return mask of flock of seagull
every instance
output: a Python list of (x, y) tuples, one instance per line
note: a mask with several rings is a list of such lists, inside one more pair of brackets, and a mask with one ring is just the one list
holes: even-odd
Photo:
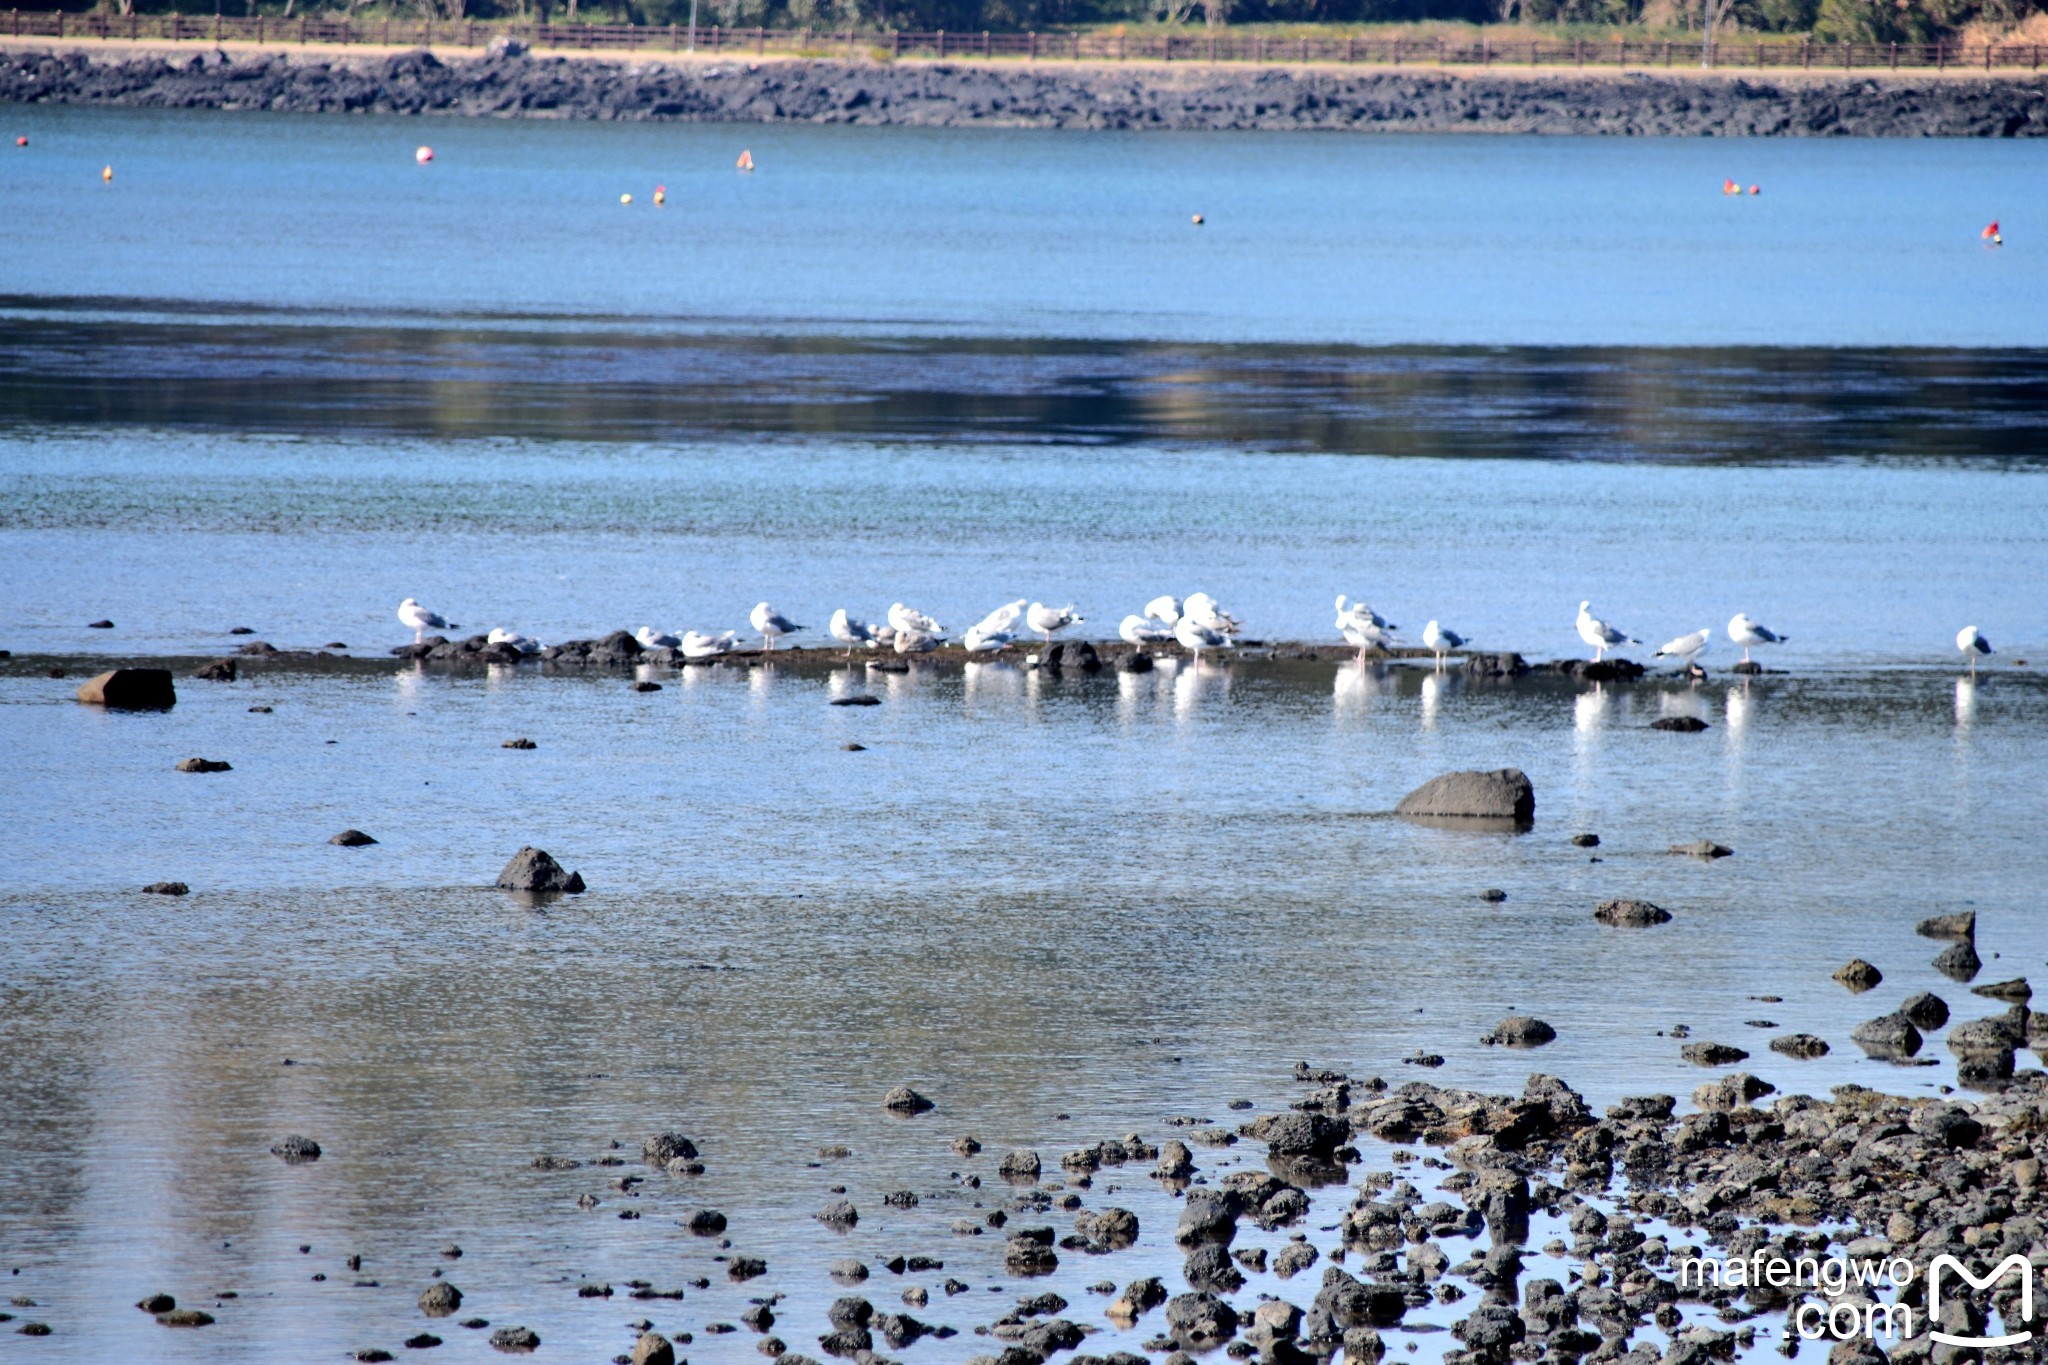
[[(1233, 647), (1242, 631), (1241, 623), (1204, 591), (1183, 598), (1163, 594), (1121, 619), (1118, 638), (1133, 645), (1176, 643), (1192, 652), (1198, 667), (1204, 650)], [(855, 648), (890, 649), (899, 654), (927, 653), (949, 639), (940, 623), (927, 614), (896, 601), (881, 622), (860, 621), (843, 608), (833, 611), (827, 629), (852, 658)], [(1074, 608), (1020, 599), (1000, 605), (962, 633), (959, 644), (970, 654), (995, 654), (1034, 634), (1049, 645), (1054, 635), (1086, 621)], [(1396, 627), (1364, 603), (1335, 598), (1335, 630), (1363, 656), (1368, 648), (1386, 652), (1397, 646)], [(711, 659), (740, 648), (741, 632), (665, 631), (642, 625), (634, 636), (643, 647), (677, 649), (685, 659)], [(1600, 662), (1608, 650), (1643, 642), (1590, 613), (1591, 601), (1580, 602), (1576, 622), (1577, 632)], [(1714, 637), (1708, 626), (1663, 643), (1653, 657), (1677, 661), (1684, 673), (1698, 680), (1707, 675), (1697, 660)], [(775, 649), (778, 639), (808, 630), (764, 601), (754, 606), (748, 621), (767, 652)], [(1726, 623), (1728, 641), (1742, 647), (1745, 664), (1755, 648), (1788, 640), (1742, 611)], [(398, 619), (422, 641), (426, 631), (457, 628), (409, 596), (397, 608)], [(1468, 639), (1431, 618), (1420, 636), (1441, 670), (1449, 653), (1466, 647)], [(1979, 658), (1995, 650), (1974, 624), (1959, 631), (1955, 647), (1968, 658), (1973, 675)], [(488, 632), (487, 640), (531, 655), (543, 647), (535, 638), (501, 627)]]

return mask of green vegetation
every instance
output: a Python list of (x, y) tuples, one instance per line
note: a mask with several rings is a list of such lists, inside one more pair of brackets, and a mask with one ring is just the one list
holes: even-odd
[[(700, 25), (885, 33), (890, 30), (972, 33), (1124, 28), (1133, 33), (1190, 32), (1210, 25), (1283, 36), (1400, 36), (1419, 43), (1475, 40), (1482, 33), (1502, 44), (1534, 38), (1649, 41), (1695, 37), (1710, 16), (1717, 39), (1742, 34), (1868, 43), (1999, 40), (2048, 44), (2048, 0), (694, 0)], [(227, 15), (313, 15), (401, 21), (467, 19), (664, 25), (689, 23), (693, 0), (218, 0)], [(114, 11), (212, 13), (210, 0), (46, 0), (23, 8)]]

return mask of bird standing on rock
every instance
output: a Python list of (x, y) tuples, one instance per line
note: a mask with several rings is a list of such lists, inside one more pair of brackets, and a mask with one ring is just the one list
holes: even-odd
[(1172, 641), (1174, 637), (1172, 625), (1153, 617), (1133, 613), (1126, 616), (1119, 625), (1119, 637), (1126, 642), (1135, 645), (1142, 645)]
[(1446, 656), (1450, 652), (1464, 647), (1469, 642), (1462, 635), (1441, 626), (1437, 620), (1431, 619), (1426, 624), (1422, 637), (1424, 645), (1436, 656), (1436, 666), (1439, 671), (1443, 668)]
[(805, 627), (795, 623), (774, 610), (768, 602), (764, 601), (757, 604), (750, 614), (750, 623), (755, 631), (763, 636), (764, 650), (773, 651), (777, 637), (802, 631)]
[(829, 629), (834, 638), (847, 645), (846, 659), (851, 660), (854, 645), (873, 647), (879, 642), (879, 635), (875, 628), (850, 616), (843, 607), (835, 610), (830, 620)]
[(397, 609), (397, 615), (402, 624), (415, 630), (415, 644), (421, 643), (426, 629), (439, 630), (457, 628), (441, 616), (421, 606), (414, 598), (408, 597), (401, 602)]
[(1031, 630), (1042, 635), (1046, 643), (1050, 644), (1052, 634), (1084, 620), (1072, 606), (1053, 608), (1034, 601), (1029, 606), (1026, 616), (1027, 623)]
[(1595, 662), (1603, 661), (1606, 648), (1618, 648), (1624, 644), (1638, 644), (1642, 642), (1590, 615), (1590, 601), (1580, 602), (1576, 624), (1579, 635), (1584, 642), (1596, 649)]
[(660, 630), (650, 626), (643, 626), (636, 630), (634, 639), (645, 649), (677, 648), (681, 641), (681, 637), (674, 633)]
[(1711, 628), (1702, 629), (1669, 641), (1660, 647), (1653, 657), (1662, 658), (1668, 657), (1676, 659), (1686, 666), (1685, 671), (1690, 671), (1699, 655), (1711, 639)]
[(1956, 637), (1957, 648), (1969, 658), (1971, 673), (1974, 678), (1978, 657), (1982, 655), (1987, 656), (1995, 652), (1990, 642), (1981, 634), (1976, 626), (1972, 625), (1963, 628)]
[(685, 632), (680, 639), (680, 649), (685, 659), (701, 659), (721, 656), (731, 651), (737, 642), (738, 632), (732, 630), (711, 634), (691, 630)]
[(1016, 623), (1024, 616), (1029, 599), (1019, 599), (995, 608), (966, 633), (987, 638), (998, 634), (1011, 632)]
[(1744, 647), (1743, 662), (1750, 663), (1750, 649), (1756, 645), (1782, 643), (1788, 638), (1772, 631), (1756, 622), (1745, 613), (1737, 613), (1728, 624), (1728, 634), (1731, 641)]
[(1190, 616), (1183, 616), (1175, 623), (1173, 639), (1194, 653), (1196, 669), (1200, 667), (1203, 649), (1222, 647), (1230, 643), (1229, 638), (1226, 634), (1201, 623)]
[(908, 607), (900, 601), (892, 604), (887, 613), (888, 624), (897, 632), (937, 635), (943, 631), (943, 627), (927, 614)]

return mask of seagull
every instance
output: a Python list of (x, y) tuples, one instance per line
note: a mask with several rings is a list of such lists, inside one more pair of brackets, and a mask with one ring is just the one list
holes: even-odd
[(1347, 607), (1347, 597), (1341, 594), (1334, 600), (1337, 614), (1337, 628), (1341, 631), (1347, 619), (1365, 621), (1382, 630), (1391, 632), (1400, 628), (1381, 617), (1369, 606), (1361, 602), (1354, 602)]
[(763, 636), (765, 650), (773, 651), (776, 638), (786, 634), (795, 633), (807, 628), (793, 622), (775, 611), (767, 601), (757, 603), (750, 614), (749, 620), (754, 630)]
[(1468, 642), (1466, 638), (1451, 630), (1441, 627), (1437, 620), (1432, 619), (1426, 623), (1422, 637), (1424, 645), (1435, 654), (1439, 671), (1443, 667), (1445, 656), (1450, 652), (1464, 647)]
[(644, 649), (675, 648), (681, 643), (680, 637), (674, 633), (662, 631), (650, 626), (642, 626), (635, 633), (635, 638)]
[(1653, 657), (1670, 657), (1680, 660), (1685, 666), (1684, 671), (1690, 674), (1696, 667), (1696, 659), (1711, 640), (1711, 628), (1702, 629), (1669, 641), (1660, 647)]
[(1175, 638), (1172, 625), (1154, 617), (1133, 613), (1123, 618), (1118, 631), (1119, 637), (1126, 642), (1135, 645), (1166, 642)]
[(430, 629), (439, 630), (456, 628), (453, 624), (437, 614), (421, 606), (414, 598), (408, 597), (401, 602), (397, 609), (398, 619), (406, 626), (415, 630), (415, 643), (420, 643), (426, 630)]
[(901, 601), (891, 605), (887, 614), (888, 623), (895, 631), (936, 635), (944, 628), (928, 615), (907, 607)]
[(1362, 618), (1344, 617), (1340, 629), (1346, 641), (1360, 650), (1360, 659), (1364, 658), (1364, 650), (1369, 647), (1377, 649), (1385, 653), (1390, 651), (1397, 642), (1384, 628)]
[(1221, 647), (1229, 644), (1229, 638), (1223, 632), (1203, 624), (1190, 615), (1183, 615), (1175, 624), (1173, 639), (1193, 652), (1197, 668), (1199, 668), (1203, 649)]
[(1162, 622), (1168, 630), (1178, 623), (1182, 613), (1182, 599), (1168, 595), (1162, 595), (1153, 599), (1144, 606), (1143, 610), (1146, 617)]
[(1053, 608), (1034, 601), (1030, 605), (1025, 619), (1031, 630), (1040, 633), (1049, 645), (1053, 633), (1084, 621), (1071, 605), (1063, 608)]
[(1605, 649), (1618, 647), (1624, 644), (1640, 644), (1641, 642), (1591, 615), (1589, 611), (1590, 601), (1582, 601), (1579, 606), (1577, 621), (1577, 630), (1582, 640), (1596, 649), (1595, 663), (1603, 660)]
[(854, 645), (864, 644), (872, 648), (878, 643), (879, 637), (876, 628), (850, 617), (843, 607), (834, 611), (829, 624), (829, 630), (833, 637), (848, 646), (846, 658), (850, 660)]
[(499, 627), (490, 631), (487, 637), (487, 644), (496, 645), (507, 645), (521, 654), (533, 654), (539, 652), (542, 646), (538, 640), (507, 628)]
[(732, 650), (738, 641), (738, 631), (730, 630), (713, 635), (691, 630), (684, 633), (679, 642), (683, 656), (687, 659), (699, 659), (721, 656)]
[(1228, 614), (1206, 593), (1199, 592), (1187, 598), (1182, 607), (1182, 619), (1192, 620), (1211, 631), (1227, 635), (1236, 633), (1240, 627), (1239, 622)]
[(983, 624), (978, 624), (966, 631), (963, 640), (963, 648), (969, 653), (997, 653), (1015, 641), (1015, 635), (1007, 630), (983, 630)]
[(1774, 632), (1753, 620), (1745, 613), (1739, 613), (1729, 620), (1727, 629), (1730, 640), (1744, 647), (1743, 663), (1750, 662), (1750, 648), (1757, 645), (1782, 643), (1788, 638)]
[(1017, 621), (1024, 616), (1027, 604), (1027, 599), (1019, 599), (996, 608), (986, 615), (969, 633), (978, 633), (985, 637), (1010, 631)]
[(1974, 677), (1979, 654), (1987, 656), (1995, 652), (1990, 642), (1981, 634), (1976, 626), (1972, 625), (1963, 628), (1956, 636), (1956, 647), (1969, 657), (1971, 672)]
[(893, 648), (899, 654), (921, 653), (935, 650), (943, 641), (943, 637), (928, 631), (899, 629), (895, 634)]

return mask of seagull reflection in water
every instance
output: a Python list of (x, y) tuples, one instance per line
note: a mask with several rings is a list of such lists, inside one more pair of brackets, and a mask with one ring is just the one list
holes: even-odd
[(1956, 730), (1965, 732), (1971, 729), (1975, 721), (1978, 691), (1978, 681), (1973, 677), (1965, 675), (1956, 677), (1954, 693), (1954, 709)]
[(1433, 670), (1420, 679), (1420, 716), (1422, 728), (1433, 731), (1436, 727), (1442, 702), (1450, 686), (1450, 678), (1444, 673)]
[(1333, 705), (1339, 715), (1369, 711), (1376, 698), (1392, 694), (1394, 687), (1392, 680), (1383, 666), (1364, 659), (1353, 659), (1336, 669), (1333, 685)]

